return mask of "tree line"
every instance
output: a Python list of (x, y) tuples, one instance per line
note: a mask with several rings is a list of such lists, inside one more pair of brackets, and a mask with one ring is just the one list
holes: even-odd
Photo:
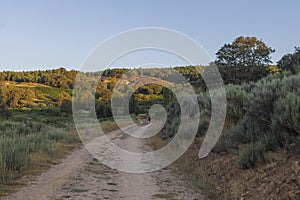
[[(296, 47), (294, 52), (284, 55), (277, 63), (277, 65), (270, 65), (271, 61), (271, 54), (276, 51), (255, 37), (238, 37), (231, 43), (226, 44), (217, 51), (216, 56), (216, 60), (209, 65), (216, 65), (218, 68), (225, 84), (237, 84), (239, 85), (244, 83), (255, 82), (271, 74), (277, 75), (284, 71), (289, 71), (289, 73), (297, 74), (300, 70), (300, 48)], [(6, 71), (0, 72), (0, 82), (10, 81), (20, 83), (36, 83), (43, 84), (51, 87), (36, 87), (32, 88), (20, 87), (10, 87), (3, 84), (0, 87), (0, 99), (1, 107), (15, 108), (30, 107), (55, 107), (63, 105), (70, 108), (71, 92), (74, 86), (74, 82), (79, 71), (73, 70), (69, 71), (64, 68), (49, 70), (42, 70), (23, 72)], [(146, 77), (155, 77), (167, 81), (171, 80), (176, 82), (176, 76), (174, 79), (174, 69), (184, 76), (194, 88), (198, 92), (206, 92), (206, 86), (201, 76), (209, 66), (179, 66), (168, 69), (155, 68), (147, 69), (136, 69), (129, 73), (129, 69), (122, 68), (116, 69), (107, 69), (104, 71), (83, 73), (93, 81), (90, 82), (97, 85), (95, 96), (97, 101), (99, 110), (105, 110), (105, 116), (109, 116), (111, 113), (108, 107), (112, 94), (114, 88), (122, 76), (127, 75), (133, 77), (139, 76)], [(164, 102), (166, 98), (164, 87), (158, 84), (146, 84), (137, 89), (134, 93), (132, 102), (136, 102), (136, 107), (144, 107), (143, 112), (154, 102), (160, 99)], [(124, 85), (125, 90), (131, 90), (128, 85)], [(136, 111), (141, 109), (135, 108), (131, 109)]]

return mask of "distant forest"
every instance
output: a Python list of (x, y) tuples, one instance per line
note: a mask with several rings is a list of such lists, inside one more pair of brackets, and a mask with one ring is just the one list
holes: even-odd
[[(277, 65), (270, 65), (270, 56), (275, 50), (269, 47), (255, 37), (239, 37), (230, 44), (225, 44), (216, 54), (217, 59), (208, 66), (181, 66), (163, 69), (159, 68), (137, 69), (130, 75), (134, 77), (138, 75), (146, 80), (150, 77), (155, 77), (162, 80), (174, 80), (174, 70), (183, 75), (198, 94), (206, 92), (206, 85), (201, 75), (212, 65), (216, 65), (223, 79), (225, 85), (240, 85), (255, 82), (269, 75), (278, 75), (288, 72), (296, 75), (300, 70), (300, 48), (295, 48), (295, 52), (286, 54), (278, 61)], [(0, 72), (0, 104), (1, 108), (17, 109), (30, 109), (61, 108), (60, 110), (70, 113), (71, 107), (72, 91), (77, 75), (82, 72), (74, 70), (67, 71), (64, 67), (59, 69), (16, 72), (10, 71), (6, 71)], [(123, 68), (107, 69), (102, 72), (87, 72), (83, 74), (90, 79), (87, 85), (97, 86), (95, 95), (96, 105), (99, 111), (99, 117), (107, 117), (111, 116), (110, 107), (110, 102), (113, 90), (120, 78), (128, 72), (133, 70)], [(132, 111), (137, 114), (146, 112), (149, 107), (155, 103), (160, 103), (168, 101), (173, 97), (169, 90), (160, 84), (151, 84), (146, 84), (135, 90), (131, 103)]]

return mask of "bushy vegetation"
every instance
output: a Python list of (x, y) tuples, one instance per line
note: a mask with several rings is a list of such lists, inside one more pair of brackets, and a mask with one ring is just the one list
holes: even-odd
[(167, 120), (162, 130), (162, 136), (161, 134), (162, 139), (167, 139), (171, 138), (176, 134), (180, 124), (180, 119), (181, 109), (179, 104), (176, 99), (174, 99), (167, 105), (166, 109), (167, 115)]
[(219, 70), (225, 85), (230, 84), (234, 84), (239, 85), (244, 83), (255, 82), (271, 74), (275, 72), (268, 66), (256, 66), (252, 67), (252, 66), (247, 67), (241, 66), (232, 67), (226, 66), (218, 66)]
[(49, 97), (54, 99), (58, 98), (61, 94), (66, 93), (70, 95), (71, 95), (72, 91), (69, 89), (58, 88), (48, 87), (36, 87), (37, 90), (41, 92), (45, 95)]
[(45, 101), (45, 97), (38, 91), (35, 91), (29, 88), (25, 88), (12, 86), (1, 86), (0, 89), (0, 106), (3, 108), (19, 108), (26, 107), (28, 108), (36, 106), (37, 107), (41, 106), (44, 101)]
[[(235, 89), (236, 93), (240, 93), (239, 101), (228, 101), (228, 119), (236, 118), (233, 116), (239, 116), (240, 120), (235, 120), (232, 128), (225, 132), (214, 150), (217, 151), (233, 149), (241, 150), (240, 154), (241, 158), (240, 161), (242, 166), (247, 167), (253, 167), (258, 160), (263, 160), (263, 153), (269, 150), (274, 150), (278, 147), (281, 147), (291, 152), (299, 152), (299, 145), (300, 133), (299, 129), (300, 111), (300, 86), (300, 75), (288, 76), (270, 76), (252, 84), (243, 85)], [(231, 113), (236, 113), (235, 110), (229, 109), (233, 107), (240, 111), (238, 115)], [(240, 148), (241, 144), (245, 144), (246, 148)]]
[(288, 70), (295, 74), (296, 74), (300, 72), (300, 49), (299, 47), (295, 47), (295, 50), (293, 54), (289, 53), (283, 56), (278, 62), (278, 66), (284, 70)]
[[(224, 132), (218, 142), (214, 149), (215, 152), (226, 151), (235, 153), (240, 156), (240, 163), (242, 167), (247, 168), (254, 167), (257, 162), (262, 162), (265, 160), (264, 155), (266, 151), (273, 151), (279, 148), (283, 148), (292, 153), (300, 153), (300, 74), (294, 75), (285, 72), (279, 75), (272, 74), (256, 82), (244, 83), (240, 85), (236, 85), (230, 84), (226, 85), (227, 107), (227, 117)], [(175, 99), (167, 106), (167, 111), (169, 115), (167, 122), (162, 132), (162, 138), (168, 138), (173, 136), (178, 128), (180, 121), (180, 108)], [(198, 136), (202, 136), (206, 131), (208, 127), (210, 116), (211, 103), (208, 93), (201, 93), (198, 97), (199, 105), (201, 112), (201, 116), (198, 133)]]
[(27, 168), (31, 166), (31, 155), (35, 154), (39, 154), (45, 157), (51, 157), (53, 153), (53, 143), (56, 142), (66, 140), (68, 139), (68, 135), (63, 130), (49, 126), (39, 122), (23, 122), (1, 121), (0, 124), (0, 184), (5, 183), (16, 177), (22, 171)]
[[(294, 54), (287, 54), (278, 62), (278, 66), (267, 66), (270, 62), (270, 54), (275, 51), (256, 38), (244, 37), (239, 37), (231, 44), (224, 45), (217, 53), (217, 60), (215, 61), (226, 86), (227, 98), (227, 111), (226, 128), (214, 151), (232, 151), (240, 154), (240, 162), (243, 167), (253, 167), (258, 160), (264, 160), (264, 152), (280, 147), (295, 153), (300, 152), (299, 146), (300, 142), (300, 98), (300, 75), (290, 75), (299, 73), (299, 48), (296, 48)], [(42, 123), (53, 124), (58, 127), (64, 123), (56, 118), (71, 116), (72, 110), (72, 91), (78, 71), (68, 71), (63, 68), (54, 70), (23, 72), (0, 72), (0, 95), (1, 119), (10, 119), (12, 110), (38, 110), (42, 113), (49, 115), (53, 119), (48, 119)], [(39, 125), (21, 120), (19, 123), (3, 121), (0, 125), (2, 141), (18, 147), (11, 149), (3, 144), (2, 152), (30, 154), (31, 150), (42, 152), (51, 155), (51, 142), (64, 139), (62, 134), (55, 132), (59, 129), (48, 129)], [(167, 122), (162, 132), (162, 138), (172, 138), (177, 131), (180, 121), (181, 108), (170, 90), (158, 84), (150, 83), (136, 89), (130, 100), (129, 110), (131, 114), (147, 113), (150, 107), (155, 104), (161, 104), (166, 108), (168, 115)], [(111, 118), (112, 114), (110, 103), (113, 90), (120, 78), (130, 70), (127, 69), (108, 69), (103, 72), (84, 73), (91, 78), (91, 85), (97, 86), (95, 96), (97, 117), (103, 119)], [(201, 76), (209, 66), (187, 66), (172, 68), (182, 74), (198, 93), (198, 100), (201, 113), (201, 117), (197, 136), (203, 136), (209, 126), (211, 103), (206, 86)], [(176, 80), (173, 70), (154, 68), (135, 70), (131, 76), (139, 75), (142, 82), (147, 82), (149, 76), (165, 80)], [(16, 171), (29, 163), (27, 156), (20, 156), (20, 164), (9, 168), (9, 170)], [(12, 162), (2, 154), (0, 161), (7, 164), (0, 165), (0, 169), (6, 169)], [(88, 94), (80, 99), (80, 103), (86, 104)], [(131, 91), (130, 84), (125, 83), (124, 91)], [(101, 80), (97, 80), (102, 73)], [(289, 73), (283, 72), (288, 69)]]
[(75, 78), (77, 74), (77, 71), (71, 70), (73, 71), (67, 71), (67, 70), (63, 68), (58, 68), (60, 69), (42, 71), (38, 70), (39, 71), (18, 72), (6, 71), (0, 73), (0, 81), (11, 81), (20, 83), (23, 82), (27, 82), (44, 84), (53, 87), (55, 87), (67, 89), (72, 89)]

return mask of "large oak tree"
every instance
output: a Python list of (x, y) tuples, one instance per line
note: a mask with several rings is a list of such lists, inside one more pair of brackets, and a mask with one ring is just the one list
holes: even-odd
[(241, 37), (236, 38), (231, 44), (225, 44), (216, 54), (217, 58), (215, 62), (217, 65), (230, 66), (228, 67), (241, 66), (265, 66), (271, 63), (271, 59), (270, 54), (275, 52), (275, 50), (268, 46), (261, 40), (259, 40), (255, 37)]

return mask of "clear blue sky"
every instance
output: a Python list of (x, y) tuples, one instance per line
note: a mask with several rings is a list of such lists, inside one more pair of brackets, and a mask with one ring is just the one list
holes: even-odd
[(0, 0), (0, 70), (25, 70), (55, 68), (63, 66), (69, 69), (77, 69), (89, 53), (96, 45), (110, 36), (129, 29), (150, 26), (170, 28), (185, 33), (203, 45), (213, 59), (215, 53), (223, 44), (231, 42), (235, 38), (241, 35), (246, 36), (255, 36), (263, 40), (270, 46), (277, 50), (272, 59), (276, 62), (283, 54), (293, 51), (294, 46), (300, 46), (300, 37), (299, 16), (300, 0), (279, 0), (275, 1), (249, 0), (206, 0), (186, 0), (118, 0), (52, 0), (36, 1), (28, 0), (24, 1)]

